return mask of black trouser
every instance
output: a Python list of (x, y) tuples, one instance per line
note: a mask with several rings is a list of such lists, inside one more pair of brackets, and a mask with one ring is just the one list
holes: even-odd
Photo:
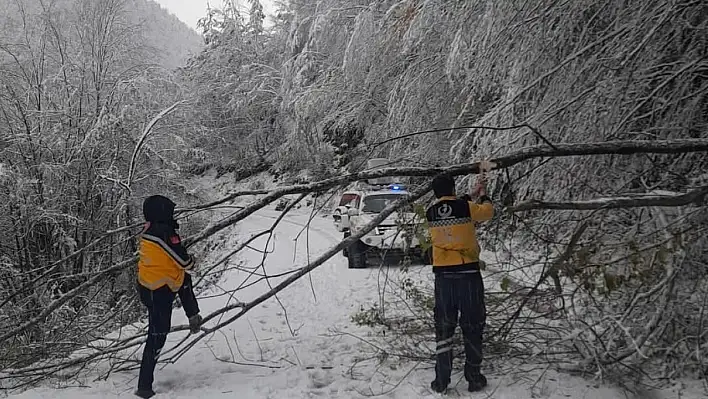
[(458, 311), (459, 313), (459, 323), (463, 334), (466, 359), (464, 373), (466, 380), (471, 381), (475, 375), (479, 375), (482, 358), (482, 336), (486, 319), (486, 309), (484, 299), (484, 287), (481, 274), (479, 272), (464, 274), (435, 274), (435, 304), (434, 311), (436, 342), (436, 379), (444, 383), (449, 383), (451, 378), (453, 354), (452, 349), (453, 336), (458, 322)]
[(139, 291), (141, 302), (147, 307), (149, 320), (148, 329), (148, 334), (142, 358), (138, 384), (138, 389), (144, 390), (148, 390), (152, 388), (154, 377), (154, 372), (160, 352), (164, 346), (166, 339), (171, 327), (171, 322), (172, 308), (175, 295), (166, 285), (156, 290), (151, 290), (139, 285)]
[[(141, 302), (147, 307), (149, 320), (148, 329), (148, 335), (142, 357), (138, 388), (147, 390), (151, 389), (154, 379), (154, 371), (161, 351), (164, 346), (168, 334), (171, 328), (171, 319), (173, 304), (176, 295), (166, 285), (156, 290), (151, 290), (139, 285), (139, 291)], [(186, 272), (184, 282), (177, 293), (188, 318), (199, 313), (197, 301), (193, 291), (191, 276)]]

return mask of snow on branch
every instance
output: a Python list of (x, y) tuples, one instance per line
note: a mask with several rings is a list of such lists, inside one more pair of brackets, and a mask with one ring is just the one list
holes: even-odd
[(177, 107), (186, 101), (182, 100), (175, 103), (169, 107), (163, 110), (152, 119), (145, 128), (135, 147), (131, 157), (130, 166), (128, 174), (127, 182), (124, 186), (129, 188), (132, 184), (135, 172), (137, 157), (148, 136), (152, 131), (155, 125), (167, 115), (173, 112)]
[(43, 273), (25, 284), (15, 292), (9, 295), (0, 302), (0, 308), (1, 308), (8, 304), (13, 299), (33, 287), (38, 282), (60, 269), (63, 264), (79, 256), (108, 238), (121, 233), (128, 232), (143, 224), (141, 223), (137, 223), (105, 232), (102, 235), (86, 245), (63, 258), (56, 261), (49, 265)]
[(700, 204), (708, 193), (708, 186), (703, 186), (699, 188), (683, 194), (651, 195), (641, 194), (643, 195), (602, 198), (592, 200), (564, 202), (546, 202), (539, 200), (534, 200), (526, 202), (507, 208), (509, 212), (519, 212), (539, 209), (556, 210), (591, 210), (642, 207), (654, 206), (673, 207), (689, 205), (693, 203)]
[(110, 274), (121, 270), (137, 261), (137, 257), (133, 257), (120, 262), (109, 268), (97, 273), (92, 277), (52, 302), (41, 312), (35, 317), (21, 324), (17, 327), (0, 335), (0, 343), (1, 343), (35, 325), (42, 321), (57, 309), (74, 298), (80, 293), (89, 287), (104, 279)]
[[(525, 161), (536, 158), (600, 155), (627, 155), (647, 153), (660, 154), (672, 154), (696, 152), (708, 152), (708, 139), (682, 139), (678, 140), (629, 140), (592, 143), (570, 143), (554, 144), (553, 149), (547, 145), (541, 145), (523, 148), (513, 153), (489, 160), (497, 165), (492, 170), (508, 168)], [(361, 180), (393, 176), (428, 176), (432, 177), (439, 174), (462, 175), (471, 173), (475, 174), (479, 173), (479, 162), (472, 162), (442, 167), (393, 167), (362, 171), (307, 184), (287, 186), (270, 191), (266, 190), (252, 190), (232, 193), (226, 197), (216, 201), (212, 204), (220, 204), (240, 196), (266, 194), (273, 194), (281, 192), (285, 195), (321, 190), (345, 183)]]

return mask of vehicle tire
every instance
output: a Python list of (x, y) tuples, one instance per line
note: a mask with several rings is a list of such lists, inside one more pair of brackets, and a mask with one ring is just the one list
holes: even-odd
[(348, 268), (353, 269), (362, 269), (367, 267), (366, 262), (366, 254), (364, 245), (359, 241), (357, 241), (349, 247), (348, 252)]
[[(342, 251), (342, 253), (344, 257), (348, 257), (348, 249), (346, 246)], [(347, 239), (350, 235), (350, 233), (348, 232), (344, 232), (343, 239)]]
[(342, 215), (340, 210), (338, 209), (333, 212), (333, 217), (335, 228), (338, 231), (342, 231), (341, 224), (341, 219)]
[(421, 252), (420, 258), (422, 265), (432, 265), (432, 248), (427, 248), (429, 249), (423, 250)]

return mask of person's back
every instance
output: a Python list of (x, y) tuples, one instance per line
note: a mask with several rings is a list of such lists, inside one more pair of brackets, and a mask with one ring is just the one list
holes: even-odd
[(193, 291), (191, 277), (186, 271), (193, 267), (194, 261), (182, 244), (180, 236), (176, 232), (178, 225), (174, 218), (175, 203), (165, 197), (157, 195), (146, 199), (143, 205), (143, 211), (146, 223), (140, 238), (138, 270), (138, 289), (141, 301), (147, 307), (149, 320), (148, 335), (144, 349), (136, 395), (143, 398), (150, 398), (155, 394), (152, 388), (155, 367), (159, 356), (171, 327), (172, 306), (176, 295), (180, 297), (185, 313), (189, 319), (191, 332), (198, 332), (201, 319), (196, 299)]
[(140, 285), (150, 290), (156, 290), (164, 286), (176, 293), (182, 285), (185, 277), (185, 270), (191, 268), (193, 261), (181, 243), (180, 238), (169, 220), (163, 220), (161, 214), (147, 213), (150, 217), (141, 236), (139, 249), (138, 280)]
[(474, 222), (489, 220), (493, 214), (493, 207), (487, 202), (480, 204), (452, 196), (442, 196), (432, 205), (427, 209), (426, 216), (429, 224), (433, 246), (433, 265), (436, 272), (448, 272), (474, 270), (474, 264), (479, 262), (479, 247)]

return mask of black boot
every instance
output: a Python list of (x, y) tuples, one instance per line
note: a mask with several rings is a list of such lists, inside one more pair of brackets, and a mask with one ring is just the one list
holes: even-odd
[(430, 386), (433, 391), (438, 393), (442, 393), (446, 391), (449, 383), (440, 381), (440, 380), (435, 379), (437, 380), (432, 381)]
[(135, 395), (141, 398), (146, 399), (153, 397), (156, 393), (150, 388), (148, 389), (138, 389), (135, 393)]
[(486, 387), (487, 385), (487, 380), (485, 376), (481, 374), (476, 374), (478, 375), (473, 375), (470, 379), (468, 387), (468, 391), (471, 392), (475, 392), (480, 391)]

